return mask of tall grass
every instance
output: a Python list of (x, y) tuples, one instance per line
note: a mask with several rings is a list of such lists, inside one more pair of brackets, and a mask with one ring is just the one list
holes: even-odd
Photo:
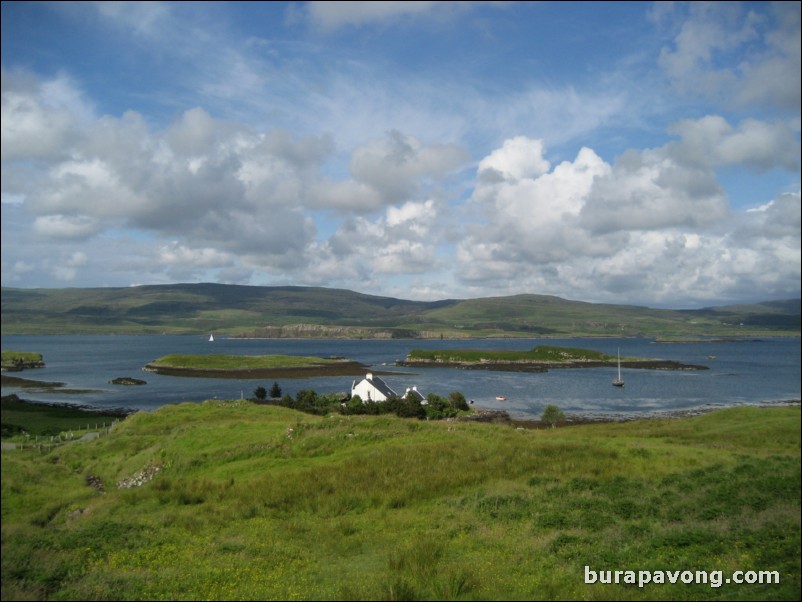
[[(175, 405), (129, 417), (105, 439), (67, 445), (47, 455), (4, 451), (2, 482), (2, 599), (238, 599), (261, 600), (326, 599), (800, 599), (800, 408), (723, 410), (696, 418), (521, 431), (497, 424), (410, 421), (391, 416), (312, 416), (281, 408), (238, 401)], [(596, 569), (669, 570), (779, 570), (780, 585), (608, 585), (583, 583), (584, 566)], [(117, 483), (141, 473), (152, 475), (142, 486), (119, 489)]]

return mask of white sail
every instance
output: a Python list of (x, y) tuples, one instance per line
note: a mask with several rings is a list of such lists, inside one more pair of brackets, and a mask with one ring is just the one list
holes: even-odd
[(618, 375), (616, 379), (611, 383), (615, 386), (622, 387), (624, 386), (624, 382), (621, 377), (620, 354), (620, 348), (618, 351)]

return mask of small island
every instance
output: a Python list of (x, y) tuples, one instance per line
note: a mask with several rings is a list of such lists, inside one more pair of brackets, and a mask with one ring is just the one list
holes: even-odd
[[(618, 358), (593, 350), (552, 346), (538, 346), (530, 350), (423, 350), (417, 349), (410, 352), (404, 360), (395, 363), (400, 366), (419, 368), (434, 367), (448, 367), (462, 369), (528, 372), (546, 372), (550, 369), (567, 368), (591, 368), (617, 366)], [(707, 370), (707, 366), (685, 364), (670, 360), (638, 358), (620, 358), (621, 367), (660, 370)]]
[(143, 380), (130, 377), (119, 377), (113, 379), (109, 381), (109, 384), (130, 386), (133, 385), (144, 385), (148, 383)]
[(171, 354), (148, 363), (142, 371), (172, 376), (243, 379), (286, 378), (299, 378), (319, 376), (350, 376), (364, 374), (370, 367), (355, 361), (338, 357), (323, 358), (304, 356), (274, 355), (248, 356), (238, 355), (191, 355)]
[(42, 368), (45, 366), (42, 355), (37, 352), (27, 352), (7, 350), (3, 350), (1, 354), (0, 369), (5, 372), (12, 372), (21, 371), (25, 369), (38, 368)]

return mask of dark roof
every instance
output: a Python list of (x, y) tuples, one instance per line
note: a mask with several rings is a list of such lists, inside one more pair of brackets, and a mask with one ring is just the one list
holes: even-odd
[(373, 384), (374, 388), (384, 395), (386, 397), (397, 396), (397, 394), (380, 378), (374, 375), (369, 379), (364, 379)]

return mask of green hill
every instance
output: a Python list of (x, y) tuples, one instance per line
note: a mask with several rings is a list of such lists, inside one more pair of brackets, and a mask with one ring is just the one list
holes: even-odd
[(207, 284), (180, 284), (118, 288), (32, 289), (2, 288), (2, 328), (4, 334), (145, 334), (149, 333), (194, 334), (212, 332), (233, 336), (269, 337), (414, 338), (509, 336), (713, 336), (800, 335), (800, 300), (683, 311), (653, 309), (626, 305), (594, 304), (541, 295), (520, 295), (505, 297), (421, 302), (361, 294), (347, 290), (312, 287), (267, 287)]
[[(315, 416), (239, 400), (174, 405), (130, 416), (101, 438), (64, 444), (47, 454), (31, 450), (4, 450), (2, 477), (2, 598), (52, 600), (309, 600), (314, 599), (411, 600), (574, 599), (597, 600), (799, 600), (800, 594), (800, 407), (728, 409), (694, 417), (523, 431), (504, 424), (408, 420), (386, 416)], [(585, 583), (586, 571), (688, 571), (700, 583), (626, 584)], [(751, 583), (726, 582), (743, 574)]]

